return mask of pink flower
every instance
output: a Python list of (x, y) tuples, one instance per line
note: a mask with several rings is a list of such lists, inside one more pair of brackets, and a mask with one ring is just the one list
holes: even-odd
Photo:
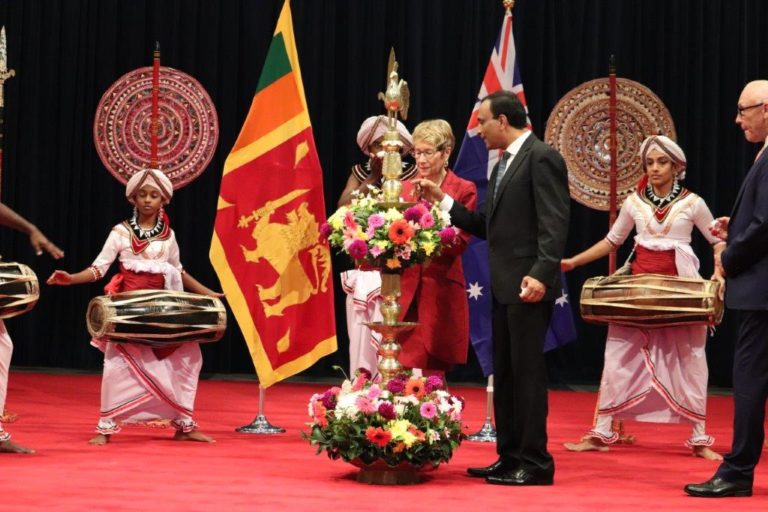
[(358, 373), (358, 376), (354, 380), (352, 384), (352, 391), (359, 391), (363, 388), (365, 384), (369, 379), (369, 374), (365, 373)]
[(368, 250), (367, 245), (364, 241), (357, 239), (352, 242), (347, 249), (347, 251), (350, 257), (356, 260), (363, 259), (368, 254)]
[(406, 380), (403, 378), (397, 377), (387, 382), (387, 390), (394, 394), (401, 393), (405, 388), (405, 384)]
[(320, 236), (323, 238), (327, 239), (330, 235), (332, 232), (332, 228), (327, 222), (323, 222), (320, 228)]
[(396, 249), (395, 254), (397, 257), (403, 260), (410, 260), (412, 251), (410, 245), (406, 245)]
[(358, 226), (353, 214), (351, 211), (347, 211), (345, 215), (344, 214), (343, 225), (346, 227), (352, 230), (357, 230)]
[(359, 396), (356, 401), (356, 405), (359, 410), (365, 414), (372, 414), (377, 412), (377, 407), (375, 407), (372, 401), (368, 397), (364, 396)]
[(380, 387), (376, 385), (372, 385), (369, 389), (367, 397), (372, 400), (376, 400), (380, 397), (381, 393), (381, 391)]
[(427, 419), (433, 419), (437, 413), (437, 409), (433, 402), (424, 402), (420, 407), (420, 412), (421, 416)]
[(379, 256), (383, 253), (385, 252), (385, 250), (378, 246), (373, 246), (369, 251), (371, 255), (375, 258)]
[(425, 385), (425, 389), (427, 393), (431, 393), (433, 391), (437, 389), (442, 389), (444, 385), (443, 379), (436, 375), (432, 375), (427, 378)]
[(368, 229), (377, 229), (385, 225), (385, 219), (382, 214), (373, 214), (368, 217)]
[(434, 218), (431, 213), (427, 212), (420, 218), (419, 223), (422, 227), (427, 229), (433, 227), (435, 223)]
[(445, 245), (449, 245), (453, 243), (457, 235), (455, 228), (451, 227), (447, 227), (439, 231), (439, 235), (441, 239), (441, 244)]

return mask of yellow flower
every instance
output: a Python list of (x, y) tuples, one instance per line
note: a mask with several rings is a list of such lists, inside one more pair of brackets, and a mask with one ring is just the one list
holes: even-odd
[(355, 234), (356, 238), (361, 239), (359, 240), (367, 241), (369, 238), (365, 231), (363, 231), (361, 227), (358, 227)]
[(340, 208), (329, 217), (328, 220), (329, 225), (331, 225), (333, 229), (338, 230), (342, 228), (344, 216), (345, 216), (348, 209), (346, 206)]
[(408, 430), (411, 425), (410, 421), (403, 419), (397, 420), (392, 420), (388, 422), (388, 429), (392, 434), (393, 438), (402, 438), (403, 434), (408, 433)]
[(422, 244), (422, 248), (424, 251), (425, 255), (430, 256), (436, 248), (436, 244), (434, 242), (428, 241), (430, 242), (423, 242)]
[(374, 245), (380, 248), (380, 249), (385, 250), (389, 248), (391, 244), (388, 240), (379, 240), (374, 242)]
[(386, 264), (387, 268), (394, 269), (399, 268), (401, 267), (400, 260), (397, 258), (390, 258), (392, 259), (387, 259)]
[(434, 232), (427, 230), (423, 230), (419, 233), (421, 237), (427, 240), (434, 240), (435, 234)]

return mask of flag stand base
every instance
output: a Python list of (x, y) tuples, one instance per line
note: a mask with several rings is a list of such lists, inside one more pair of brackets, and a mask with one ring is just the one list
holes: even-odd
[(467, 438), (468, 441), (481, 442), (496, 442), (496, 431), (494, 427), (489, 418), (488, 417), (480, 430), (473, 434), (468, 435)]
[(271, 425), (264, 414), (264, 407), (266, 396), (266, 390), (263, 386), (259, 385), (259, 395), (258, 414), (256, 417), (250, 424), (239, 427), (234, 430), (237, 432), (250, 434), (269, 435), (278, 434), (287, 432), (284, 428)]
[(235, 429), (237, 432), (251, 434), (255, 434), (268, 435), (284, 433), (287, 431), (284, 428), (271, 425), (264, 415), (260, 414), (250, 424), (239, 427)]

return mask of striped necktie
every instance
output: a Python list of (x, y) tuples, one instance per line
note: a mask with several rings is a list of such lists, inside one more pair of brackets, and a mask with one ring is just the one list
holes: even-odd
[(496, 199), (502, 179), (506, 171), (508, 162), (512, 159), (512, 155), (509, 151), (504, 151), (500, 160), (499, 166), (497, 172), (494, 189), (494, 201)]

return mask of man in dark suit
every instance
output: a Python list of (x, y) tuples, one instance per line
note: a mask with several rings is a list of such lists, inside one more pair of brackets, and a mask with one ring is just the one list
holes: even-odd
[(718, 219), (712, 229), (713, 233), (727, 239), (727, 246), (720, 256), (720, 264), (726, 277), (725, 306), (740, 313), (740, 326), (735, 346), (733, 373), (734, 419), (732, 447), (712, 479), (700, 484), (687, 484), (683, 490), (690, 495), (702, 497), (751, 496), (754, 472), (763, 448), (766, 399), (768, 395), (768, 199), (768, 152), (765, 145), (768, 135), (768, 81), (762, 80), (748, 83), (739, 98), (736, 121), (749, 142), (764, 144), (741, 187), (730, 217)]
[(552, 485), (554, 473), (554, 460), (547, 450), (546, 420), (548, 411), (547, 380), (543, 346), (552, 311), (553, 302), (560, 294), (560, 261), (563, 256), (567, 235), (570, 205), (566, 167), (560, 154), (536, 138), (527, 128), (526, 112), (516, 95), (508, 91), (498, 91), (482, 100), (478, 113), (479, 131), (488, 148), (506, 150), (491, 175), (485, 207), (471, 213), (426, 179), (417, 182), (425, 198), (441, 201), (441, 207), (449, 211), (454, 225), (488, 241), (491, 273), (495, 392), (494, 401), (499, 459), (489, 467), (467, 469), (470, 476), (485, 477), (488, 483), (510, 485)]

